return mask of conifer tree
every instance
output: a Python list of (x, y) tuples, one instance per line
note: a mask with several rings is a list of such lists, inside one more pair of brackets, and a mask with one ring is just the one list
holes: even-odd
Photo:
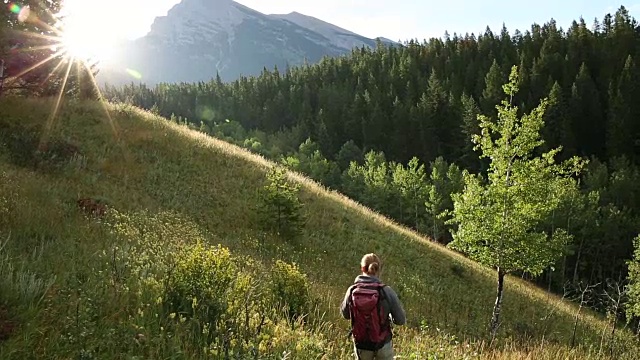
[(480, 134), (480, 129), (478, 120), (478, 116), (480, 113), (480, 109), (472, 96), (462, 95), (461, 101), (463, 109), (462, 110), (462, 121), (461, 130), (464, 136), (463, 149), (461, 159), (464, 165), (471, 170), (480, 170), (480, 163), (478, 160), (478, 155), (474, 150), (474, 146), (472, 140), (473, 136)]
[(586, 64), (583, 63), (573, 85), (571, 99), (572, 125), (573, 131), (581, 140), (581, 145), (578, 149), (578, 153), (582, 156), (589, 155), (595, 155), (601, 158), (604, 154), (605, 132), (604, 120), (601, 103), (596, 85)]
[(640, 107), (637, 103), (640, 95), (640, 86), (638, 82), (640, 79), (637, 72), (636, 65), (630, 55), (628, 56), (619, 79), (616, 85), (611, 84), (609, 93), (610, 97), (608, 125), (607, 128), (607, 152), (610, 159), (624, 155), (635, 158), (635, 144), (638, 134), (638, 124), (640, 113)]
[(502, 92), (501, 87), (504, 82), (504, 79), (498, 62), (494, 59), (489, 71), (485, 77), (485, 86), (482, 93), (483, 99), (483, 112), (494, 114), (495, 112), (495, 106), (499, 104), (502, 97)]
[(562, 156), (565, 158), (575, 155), (575, 141), (573, 136), (573, 132), (571, 128), (571, 120), (568, 106), (559, 83), (555, 81), (548, 98), (548, 107), (545, 112), (544, 119), (543, 138), (545, 142), (543, 149), (548, 150), (562, 146), (563, 148)]
[(357, 146), (353, 140), (350, 140), (345, 143), (342, 146), (336, 157), (336, 160), (340, 169), (344, 170), (348, 169), (351, 163), (355, 161), (356, 163), (361, 164), (364, 162), (364, 155), (361, 149)]
[(288, 181), (286, 177), (286, 170), (281, 167), (274, 167), (267, 173), (267, 182), (261, 190), (260, 195), (261, 204), (259, 209), (261, 222), (266, 229), (273, 231), (278, 235), (290, 238), (296, 235), (301, 230), (302, 224), (302, 216), (301, 212), (302, 204), (297, 196), (300, 188), (299, 184)]

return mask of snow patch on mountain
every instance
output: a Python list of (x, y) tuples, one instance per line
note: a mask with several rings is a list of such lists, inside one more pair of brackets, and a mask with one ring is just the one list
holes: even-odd
[(295, 12), (292, 12), (288, 14), (272, 14), (271, 17), (282, 19), (293, 23), (299, 26), (310, 30), (322, 35), (331, 41), (335, 45), (346, 50), (350, 50), (355, 47), (361, 47), (364, 45), (371, 45), (372, 40), (345, 29), (329, 23), (314, 17)]
[(208, 39), (220, 33), (232, 34), (234, 28), (252, 15), (245, 7), (231, 0), (184, 0), (170, 9), (166, 16), (158, 17), (151, 26), (151, 30), (146, 37), (153, 38), (154, 42), (177, 45), (184, 44), (194, 44), (203, 39)]

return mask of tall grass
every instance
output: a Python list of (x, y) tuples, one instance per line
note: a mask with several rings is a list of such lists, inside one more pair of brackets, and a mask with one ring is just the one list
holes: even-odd
[[(507, 280), (499, 344), (490, 348), (483, 343), (495, 294), (494, 273), (335, 192), (331, 192), (300, 174), (289, 173), (290, 180), (301, 182), (306, 223), (301, 235), (289, 242), (261, 230), (257, 220), (258, 192), (272, 163), (257, 155), (125, 105), (108, 105), (113, 123), (97, 102), (65, 102), (49, 138), (78, 152), (60, 151), (57, 157), (34, 157), (32, 151), (52, 107), (51, 100), (4, 99), (0, 100), (0, 238), (5, 239), (2, 254), (0, 300), (20, 326), (8, 340), (0, 343), (0, 358), (224, 358), (224, 353), (206, 346), (230, 343), (210, 340), (191, 318), (176, 322), (166, 310), (163, 295), (172, 273), (172, 262), (188, 244), (199, 243), (225, 247), (238, 261), (238, 279), (228, 288), (243, 294), (237, 298), (254, 300), (237, 303), (225, 298), (228, 320), (238, 332), (234, 349), (261, 358), (346, 359), (351, 357), (351, 345), (347, 337), (349, 322), (341, 319), (337, 309), (345, 290), (358, 272), (358, 262), (363, 253), (377, 252), (385, 262), (383, 280), (396, 289), (407, 310), (408, 326), (396, 328), (396, 348), (400, 359), (450, 358), (468, 359), (635, 358), (634, 338), (622, 330), (615, 341), (599, 346), (607, 323), (596, 314), (583, 311), (577, 319), (578, 347), (569, 348), (577, 307), (511, 276)], [(258, 284), (274, 284), (261, 276), (270, 273), (278, 260), (296, 265), (309, 281), (309, 307), (303, 319), (286, 317), (283, 304), (273, 301), (264, 312), (273, 313), (271, 322), (256, 332), (260, 323), (258, 299), (271, 299)], [(109, 207), (107, 218), (88, 217), (76, 205), (77, 198), (98, 198)], [(18, 296), (2, 296), (18, 286), (33, 290)], [(16, 285), (15, 274), (19, 270), (25, 285)]]
[[(0, 299), (11, 302), (16, 302), (32, 306), (37, 306), (42, 300), (45, 294), (51, 287), (55, 281), (55, 276), (47, 278), (40, 278), (39, 275), (29, 270), (24, 262), (19, 268), (15, 268), (12, 260), (7, 253), (3, 251), (9, 239), (7, 239), (4, 243), (0, 243), (0, 287), (6, 290), (0, 295)], [(28, 258), (28, 263), (33, 264), (39, 261), (41, 253), (36, 248), (30, 258)]]

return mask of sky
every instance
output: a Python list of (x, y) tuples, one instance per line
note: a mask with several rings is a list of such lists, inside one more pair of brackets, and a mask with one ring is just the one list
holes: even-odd
[[(614, 14), (621, 4), (628, 8), (632, 16), (640, 19), (640, 0), (632, 0), (625, 2), (621, 0), (534, 0), (515, 3), (508, 0), (313, 0), (238, 0), (237, 2), (264, 13), (287, 13), (295, 11), (321, 19), (370, 38), (381, 36), (395, 40), (422, 39), (443, 36), (446, 29), (450, 34), (483, 33), (487, 25), (497, 34), (500, 30), (504, 21), (509, 31), (529, 29), (532, 23), (542, 24), (553, 18), (564, 28), (568, 28), (572, 21), (582, 16), (590, 25), (595, 17), (601, 19), (608, 12)], [(112, 13), (119, 18), (117, 28), (113, 29), (118, 37), (135, 38), (143, 36), (147, 33), (155, 17), (165, 15), (170, 8), (181, 0), (92, 0), (109, 7), (101, 13)]]

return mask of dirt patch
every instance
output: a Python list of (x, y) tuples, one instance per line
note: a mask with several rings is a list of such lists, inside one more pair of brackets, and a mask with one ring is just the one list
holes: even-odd
[(77, 206), (86, 214), (90, 216), (101, 218), (105, 215), (108, 209), (108, 205), (104, 201), (100, 199), (88, 198), (81, 198), (76, 201)]
[(17, 327), (17, 323), (11, 320), (7, 309), (3, 307), (0, 307), (0, 341), (5, 341), (16, 331)]

